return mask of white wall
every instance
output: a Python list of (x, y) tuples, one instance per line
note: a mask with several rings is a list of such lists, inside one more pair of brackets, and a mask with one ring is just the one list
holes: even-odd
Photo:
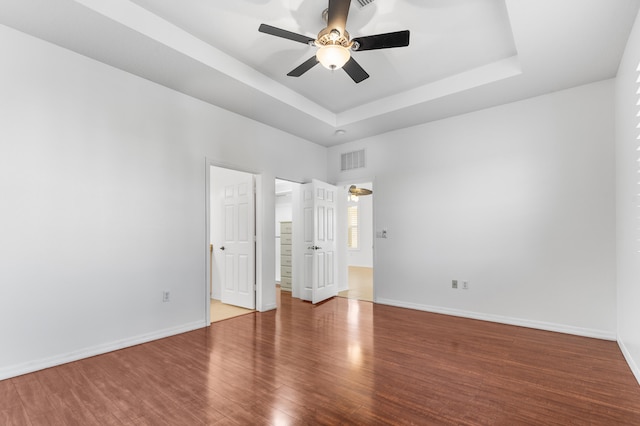
[(617, 196), (617, 236), (618, 342), (639, 383), (640, 381), (640, 250), (638, 224), (640, 197), (640, 192), (638, 172), (639, 168), (638, 162), (639, 154), (636, 149), (640, 144), (640, 128), (635, 127), (640, 123), (638, 102), (640, 98), (638, 93), (640, 72), (640, 13), (637, 18), (618, 72), (616, 83), (616, 162), (617, 178), (616, 182)]
[[(374, 259), (376, 300), (383, 303), (598, 337), (614, 339), (616, 330), (614, 158), (613, 138), (613, 80), (597, 83), (398, 131), (329, 149), (329, 178), (341, 182), (375, 176), (374, 212), (377, 230), (388, 228), (388, 239), (377, 239)], [(367, 150), (367, 168), (339, 173), (340, 154), (362, 148)], [(451, 279), (469, 280), (470, 290), (451, 290)]]
[[(257, 196), (263, 226), (258, 268), (265, 280), (258, 306), (262, 310), (275, 307), (274, 264), (275, 176), (297, 181), (326, 178), (325, 148), (249, 120), (0, 25), (0, 120), (0, 347), (0, 379), (206, 325), (205, 311), (207, 243), (205, 220), (206, 160), (260, 174), (262, 185)], [(162, 304), (162, 290), (170, 290), (172, 302)]]

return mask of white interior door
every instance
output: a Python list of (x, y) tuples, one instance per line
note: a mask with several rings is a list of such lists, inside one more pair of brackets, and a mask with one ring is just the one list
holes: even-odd
[(226, 304), (239, 306), (250, 309), (255, 309), (255, 219), (254, 176), (246, 174), (240, 177), (231, 183), (226, 183), (224, 187), (222, 220), (223, 242), (219, 248), (222, 252), (221, 272), (222, 284), (221, 301)]
[(302, 222), (303, 243), (302, 250), (302, 280), (303, 284), (301, 294), (302, 299), (317, 303), (337, 295), (336, 230), (336, 205), (337, 187), (320, 181), (314, 180), (312, 182), (301, 186)]

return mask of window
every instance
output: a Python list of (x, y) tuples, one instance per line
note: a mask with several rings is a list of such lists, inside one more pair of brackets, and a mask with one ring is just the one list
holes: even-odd
[(347, 207), (348, 221), (348, 249), (359, 249), (358, 232), (358, 205), (350, 205)]

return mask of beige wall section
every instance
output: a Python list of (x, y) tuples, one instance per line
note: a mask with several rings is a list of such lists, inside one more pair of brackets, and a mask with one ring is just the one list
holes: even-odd
[[(198, 327), (205, 325), (206, 251), (205, 207), (206, 160), (258, 174), (262, 190), (257, 199), (265, 226), (258, 229), (266, 242), (257, 265), (266, 281), (258, 285), (274, 287), (274, 176), (297, 181), (326, 178), (326, 149), (13, 30), (0, 25), (0, 51), (4, 57), (0, 73), (0, 194), (1, 267), (0, 334), (4, 343), (0, 352), (0, 379), (6, 377)], [(263, 310), (275, 307), (275, 290), (257, 302)], [(171, 292), (171, 302), (162, 303), (162, 291)]]

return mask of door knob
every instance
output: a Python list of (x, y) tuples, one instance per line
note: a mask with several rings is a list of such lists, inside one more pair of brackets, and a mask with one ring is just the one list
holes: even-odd
[(225, 248), (223, 245), (221, 248), (220, 246), (220, 250), (223, 250), (224, 252)]
[(318, 250), (322, 248), (318, 246), (317, 246), (309, 246), (308, 249), (313, 250)]

